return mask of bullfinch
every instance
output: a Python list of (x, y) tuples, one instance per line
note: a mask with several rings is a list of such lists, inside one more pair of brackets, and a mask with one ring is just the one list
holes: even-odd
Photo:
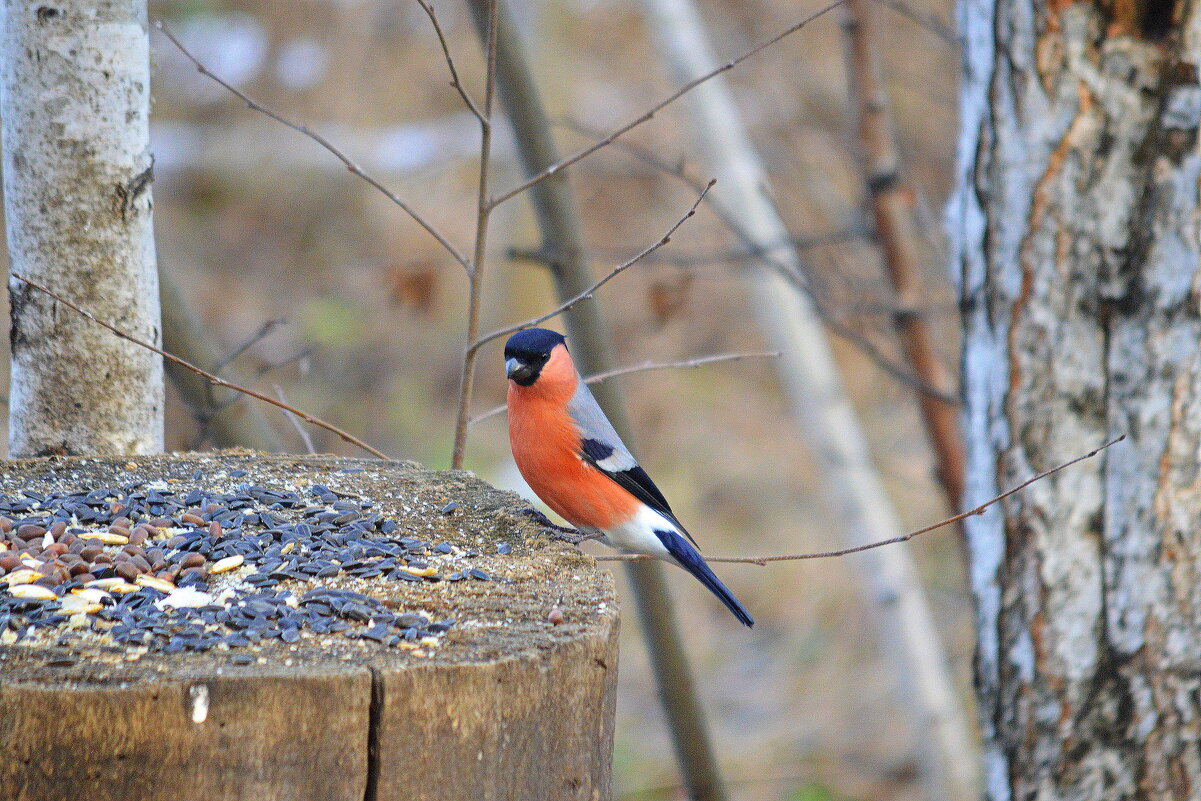
[(755, 622), (744, 607), (712, 572), (694, 545), (695, 541), (676, 518), (661, 492), (627, 449), (576, 370), (562, 335), (548, 329), (532, 328), (517, 332), (507, 341), (504, 354), (508, 385), (507, 399), (510, 440), (515, 462), (528, 485), (548, 506), (583, 533), (623, 552), (649, 555), (678, 565), (698, 579), (748, 628)]

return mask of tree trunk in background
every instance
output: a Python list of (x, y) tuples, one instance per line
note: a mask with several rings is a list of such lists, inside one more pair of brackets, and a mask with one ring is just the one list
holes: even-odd
[[(728, 797), (676, 618), (664, 566), (656, 562), (627, 563), (626, 571), (683, 781), (694, 801), (724, 801)], [(549, 120), (523, 50), (518, 29), (507, 2), (497, 8), (497, 84), (504, 107), (516, 135), (519, 157), (526, 174), (536, 174), (559, 160)], [(586, 256), (581, 224), (566, 171), (535, 184), (529, 191), (558, 297), (562, 302), (585, 291), (596, 281)], [(598, 299), (589, 299), (568, 309), (565, 319), (577, 367), (586, 375), (610, 370), (611, 341)], [(625, 404), (617, 383), (610, 382), (593, 387), (596, 397), (624, 441), (634, 447), (635, 440), (625, 412)], [(470, 0), (470, 7), (482, 40), (487, 32), (487, 0)]]
[[(847, 46), (848, 80), (856, 107), (860, 154), (870, 208), (875, 222), (877, 245), (896, 297), (895, 328), (907, 361), (921, 380), (954, 399), (957, 391), (956, 381), (941, 360), (929, 322), (921, 307), (930, 289), (924, 281), (919, 229), (914, 209), (914, 192), (905, 180), (893, 129), (888, 93), (880, 76), (880, 44), (875, 35), (877, 10), (869, 0), (848, 0), (843, 7), (843, 25)], [(961, 511), (965, 454), (957, 406), (928, 392), (917, 392), (917, 399), (935, 461), (938, 477), (953, 512)]]
[[(782, 353), (776, 364), (784, 394), (801, 431), (810, 443), (823, 480), (822, 488), (842, 525), (839, 532), (846, 546), (857, 546), (903, 534), (896, 512), (879, 479), (866, 441), (830, 350), (815, 304), (783, 274), (805, 274), (797, 250), (781, 245), (792, 238), (770, 197), (768, 176), (752, 144), (724, 76), (718, 76), (697, 87), (682, 103), (691, 112), (692, 130), (707, 168), (719, 180), (714, 192), (735, 217), (737, 226), (766, 258), (748, 276), (750, 310), (770, 347)], [(915, 755), (922, 761), (926, 798), (965, 801), (979, 796), (974, 740), (947, 669), (944, 649), (907, 545), (869, 550), (851, 557), (868, 596), (878, 637), (911, 717)], [(664, 57), (681, 83), (698, 78), (719, 63), (693, 0), (645, 0), (641, 2)]]
[[(145, 340), (159, 342), (159, 298), (152, 225), (151, 180), (148, 123), (150, 89), (145, 0), (7, 0), (4, 25), (2, 94), (4, 191), (11, 269), (66, 295), (102, 318)], [(15, 279), (10, 279), (12, 372), (10, 402), (10, 452), (15, 455), (155, 453), (163, 449), (163, 369), (159, 356), (122, 340)]]
[[(244, 447), (267, 452), (278, 452), (284, 450), (279, 438), (268, 422), (260, 402), (235, 391), (215, 386), (204, 377), (173, 362), (165, 364), (166, 372), (195, 418), (202, 432), (217, 448)], [(207, 371), (244, 386), (249, 386), (254, 382), (230, 363), (223, 364), (224, 355), (213, 340), (212, 335), (191, 305), (190, 298), (169, 269), (159, 270), (162, 314), (162, 336), (164, 349)]]
[(966, 506), (975, 505), (1002, 488), (1124, 432), (1130, 439), (1096, 459), (1045, 480), (967, 524), (978, 625), (977, 681), (986, 754), (986, 781), (989, 799), (1196, 799), (1201, 793), (1201, 378), (1198, 247), (1201, 94), (1196, 66), (1201, 54), (1201, 21), (1196, 3), (1043, 3), (1026, 0), (962, 0), (965, 59), (958, 195), (951, 207), (951, 240), (956, 244), (966, 331), (964, 366), (969, 454)]

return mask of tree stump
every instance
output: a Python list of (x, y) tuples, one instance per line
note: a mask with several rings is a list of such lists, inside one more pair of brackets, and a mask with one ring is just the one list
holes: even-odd
[[(416, 464), (236, 453), (113, 459), (31, 459), (6, 462), (0, 480), (4, 576), (0, 577), (0, 797), (34, 801), (77, 798), (151, 801), (328, 799), (423, 800), (609, 799), (615, 697), (617, 612), (610, 576), (573, 548), (551, 542), (518, 496), (495, 490), (467, 473), (429, 471)], [(54, 557), (85, 580), (56, 584), (54, 600), (37, 598), (67, 574), (54, 572)], [(137, 550), (152, 569), (128, 580)]]

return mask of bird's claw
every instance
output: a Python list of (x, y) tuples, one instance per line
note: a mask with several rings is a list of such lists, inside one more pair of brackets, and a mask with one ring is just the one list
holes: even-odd
[(589, 533), (581, 532), (579, 530), (567, 527), (555, 526), (552, 523), (552, 538), (566, 542), (573, 545), (578, 545), (584, 542), (591, 540), (599, 539), (602, 535), (596, 532)]
[(529, 517), (542, 526), (553, 528), (559, 528), (543, 513), (536, 509), (527, 507), (520, 510), (520, 513)]
[(550, 533), (551, 538), (566, 542), (573, 545), (577, 545), (590, 540), (599, 539), (602, 535), (598, 533), (584, 533), (572, 527), (560, 526), (552, 522), (547, 516), (537, 509), (523, 509), (523, 513), (534, 519), (540, 525)]

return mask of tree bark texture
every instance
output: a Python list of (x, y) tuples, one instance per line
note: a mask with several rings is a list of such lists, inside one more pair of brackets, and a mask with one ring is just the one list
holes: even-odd
[(974, 506), (1004, 487), (1123, 433), (1129, 438), (1099, 458), (1043, 481), (967, 524), (979, 641), (976, 668), (989, 799), (1195, 799), (1201, 797), (1201, 380), (1198, 245), (1201, 96), (1196, 67), (1201, 51), (1201, 23), (1196, 2), (1046, 3), (1028, 0), (962, 0), (961, 11), (965, 63), (958, 191), (949, 216), (965, 319), (964, 374), (969, 455), (966, 506)]
[[(0, 110), (3, 121), (3, 169), (8, 243), (12, 270), (51, 287), (132, 334), (157, 343), (161, 339), (150, 186), (153, 178), (148, 126), (150, 88), (145, 0), (6, 0), (4, 24), (4, 68)], [(12, 372), (11, 385), (10, 450), (14, 455), (155, 453), (163, 448), (163, 369), (159, 356), (119, 339), (15, 279), (10, 279)]]

